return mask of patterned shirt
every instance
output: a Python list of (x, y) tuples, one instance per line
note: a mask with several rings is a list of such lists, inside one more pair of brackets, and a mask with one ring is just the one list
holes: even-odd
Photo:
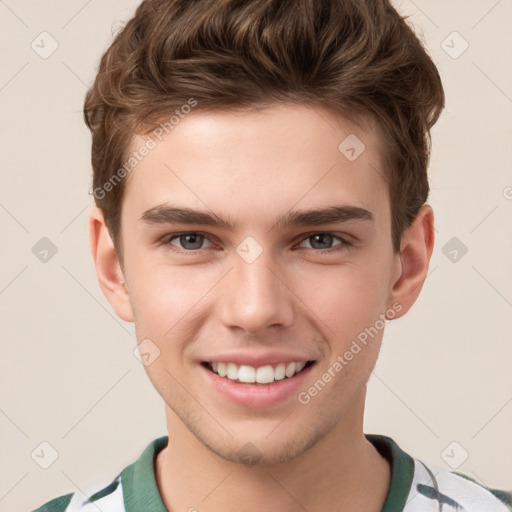
[[(512, 493), (488, 488), (461, 474), (437, 468), (413, 458), (399, 448), (393, 439), (380, 435), (366, 434), (366, 437), (389, 463), (391, 468), (391, 477), (390, 486), (381, 512), (512, 512)], [(154, 470), (154, 460), (159, 451), (167, 445), (168, 436), (163, 436), (151, 442), (137, 460), (126, 468), (108, 485), (99, 485), (89, 489), (86, 496), (81, 493), (70, 493), (59, 497), (43, 505), (33, 512), (123, 512), (167, 512), (157, 486)]]

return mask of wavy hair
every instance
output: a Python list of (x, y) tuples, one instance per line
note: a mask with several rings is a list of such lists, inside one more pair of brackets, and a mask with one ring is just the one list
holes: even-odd
[[(259, 108), (283, 102), (325, 107), (341, 115), (370, 114), (376, 121), (382, 141), (391, 208), (393, 248), (398, 252), (403, 231), (409, 226), (429, 195), (427, 172), (431, 146), (430, 131), (444, 107), (444, 93), (438, 70), (408, 23), (387, 0), (145, 0), (137, 8), (134, 16), (122, 27), (101, 59), (95, 80), (85, 97), (84, 119), (92, 134), (93, 188), (106, 184), (125, 163), (133, 134), (146, 134), (192, 98), (197, 102), (196, 110)], [(94, 199), (103, 212), (108, 229), (120, 255), (120, 217), (125, 180), (121, 181), (107, 193)]]

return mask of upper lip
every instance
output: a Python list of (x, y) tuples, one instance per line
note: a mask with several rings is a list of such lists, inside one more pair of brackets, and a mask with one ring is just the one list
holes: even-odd
[(202, 360), (204, 362), (210, 362), (234, 363), (238, 365), (245, 365), (257, 368), (262, 366), (271, 365), (275, 365), (280, 363), (301, 362), (307, 362), (315, 359), (303, 354), (295, 354), (280, 352), (270, 352), (259, 354), (254, 354), (235, 352), (237, 353), (225, 353), (213, 355)]

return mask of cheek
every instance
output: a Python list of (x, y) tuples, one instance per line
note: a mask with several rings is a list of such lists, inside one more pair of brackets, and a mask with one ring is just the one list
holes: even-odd
[(305, 271), (296, 277), (295, 284), (295, 289), (301, 291), (296, 294), (303, 299), (305, 305), (316, 318), (320, 320), (319, 324), (328, 339), (336, 339), (343, 343), (351, 340), (367, 327), (373, 325), (380, 315), (385, 312), (387, 300), (387, 288), (383, 268), (375, 265), (358, 263), (343, 266), (317, 267), (312, 271)]
[(178, 333), (183, 336), (186, 330), (193, 326), (198, 319), (197, 315), (201, 313), (201, 303), (219, 280), (218, 271), (199, 269), (195, 265), (185, 266), (172, 266), (147, 263), (140, 263), (138, 271), (136, 264), (132, 273), (134, 277), (130, 282), (130, 299), (134, 313), (136, 325), (142, 336), (152, 336), (163, 341), (171, 338)]

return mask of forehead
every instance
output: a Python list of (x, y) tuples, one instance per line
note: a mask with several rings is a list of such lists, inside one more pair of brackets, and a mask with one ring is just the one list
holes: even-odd
[[(297, 205), (303, 207), (318, 207), (325, 203), (338, 204), (346, 203), (368, 209), (386, 205), (388, 196), (384, 173), (381, 143), (376, 124), (370, 116), (347, 119), (324, 108), (285, 104), (260, 110), (232, 111), (194, 111), (181, 119), (168, 133), (163, 132), (159, 138), (152, 135), (152, 148), (129, 175), (124, 200), (139, 212), (157, 204), (170, 203), (196, 208), (235, 212), (249, 219), (257, 210), (261, 214), (285, 210)], [(136, 135), (131, 141), (130, 152), (135, 151), (149, 140), (146, 136)]]

